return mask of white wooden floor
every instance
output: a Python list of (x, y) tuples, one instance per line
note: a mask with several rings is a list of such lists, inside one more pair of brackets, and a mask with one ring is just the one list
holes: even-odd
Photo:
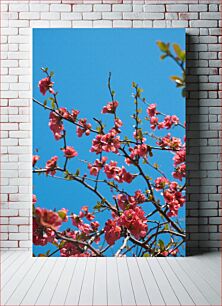
[(1, 305), (97, 305), (221, 305), (221, 253), (215, 253), (183, 258), (152, 258), (148, 259), (142, 258), (89, 258), (33, 258), (27, 253), (19, 252), (2, 252), (1, 257)]

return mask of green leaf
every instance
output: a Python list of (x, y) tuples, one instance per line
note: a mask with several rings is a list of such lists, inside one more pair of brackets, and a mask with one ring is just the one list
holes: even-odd
[(99, 213), (100, 211), (103, 206), (101, 202), (97, 201), (97, 203), (93, 208), (93, 209), (98, 211)]
[(161, 60), (163, 60), (169, 55), (167, 54), (162, 54), (160, 57)]
[(159, 247), (160, 245), (160, 250), (163, 251), (165, 250), (165, 246), (163, 241), (161, 239), (158, 241)]
[(182, 50), (178, 44), (174, 43), (173, 46), (174, 51), (179, 59), (182, 61), (185, 61), (185, 51)]
[(115, 91), (113, 89), (111, 93), (113, 97), (114, 95), (115, 97)]
[(64, 220), (66, 217), (66, 212), (65, 212), (61, 210), (62, 211), (58, 211), (58, 214), (60, 218)]
[(159, 165), (156, 163), (154, 163), (153, 166), (156, 170), (157, 169), (159, 168)]
[(75, 175), (78, 176), (80, 174), (80, 170), (78, 169), (77, 168)]
[(50, 77), (53, 77), (54, 76), (54, 72), (52, 70), (50, 73)]
[(157, 45), (162, 52), (169, 52), (169, 43), (167, 43), (167, 44), (161, 41), (157, 41)]

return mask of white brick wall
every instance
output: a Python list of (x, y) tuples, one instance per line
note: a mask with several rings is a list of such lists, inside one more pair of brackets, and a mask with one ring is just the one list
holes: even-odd
[(31, 204), (31, 101), (31, 27), (136, 27), (187, 27), (187, 83), (189, 96), (187, 100), (188, 142), (188, 152), (187, 156), (188, 170), (187, 213), (188, 253), (192, 253), (202, 250), (215, 250), (221, 247), (221, 181), (220, 146), (219, 135), (221, 120), (221, 71), (221, 31), (220, 27), (221, 7), (220, 0), (126, 0), (52, 0), (48, 1), (35, 0), (1, 1), (1, 139), (1, 177), (1, 247), (8, 249), (26, 249), (31, 247), (31, 230), (30, 226)]

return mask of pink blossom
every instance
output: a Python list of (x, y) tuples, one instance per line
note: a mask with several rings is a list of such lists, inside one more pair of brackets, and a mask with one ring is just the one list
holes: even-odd
[(168, 185), (169, 184), (169, 180), (164, 177), (158, 177), (155, 181), (155, 188), (157, 191), (165, 188), (167, 184)]
[(118, 222), (119, 225), (122, 226), (126, 227), (135, 238), (138, 239), (145, 237), (148, 229), (147, 222), (144, 211), (139, 207), (136, 206), (134, 209), (125, 210), (121, 216), (119, 217)]
[(94, 140), (93, 138), (92, 145), (92, 146), (90, 150), (91, 152), (95, 152), (97, 154), (101, 153), (102, 151), (109, 152), (118, 153), (118, 149), (120, 148), (120, 137), (115, 135), (117, 134), (113, 131), (112, 131), (107, 134), (104, 135), (98, 134)]
[(41, 225), (37, 222), (36, 218), (34, 216), (33, 221), (33, 244), (35, 245), (39, 245), (43, 246), (50, 242), (53, 242), (55, 238), (55, 234), (53, 230), (50, 228), (46, 228)]
[(176, 166), (184, 162), (185, 162), (186, 154), (186, 153), (185, 149), (180, 150), (182, 151), (177, 151), (174, 157), (173, 158), (174, 162), (174, 166)]
[(106, 163), (107, 159), (108, 158), (104, 156), (101, 158), (101, 162), (99, 159), (96, 159), (95, 163), (94, 161), (94, 164), (89, 163), (88, 166), (89, 171), (90, 169), (90, 174), (96, 176), (97, 176), (99, 171), (103, 168), (105, 163)]
[(34, 155), (32, 158), (32, 166), (34, 167), (37, 162), (40, 158), (38, 155)]
[(175, 171), (173, 173), (173, 177), (180, 180), (181, 182), (183, 178), (186, 177), (186, 166), (184, 162), (183, 164), (182, 164), (175, 168)]
[(101, 113), (105, 114), (106, 113), (114, 114), (116, 112), (116, 108), (117, 108), (119, 103), (116, 101), (112, 101), (114, 102), (107, 102), (109, 103), (105, 106), (103, 108), (101, 112)]
[(61, 117), (55, 112), (50, 112), (50, 116), (49, 117), (50, 121), (49, 122), (49, 126), (54, 135), (55, 139), (58, 140), (62, 138), (63, 137), (61, 133), (64, 129), (64, 126), (63, 126)]
[(150, 116), (148, 117), (154, 117), (157, 113), (156, 108), (156, 104), (150, 104), (146, 111), (148, 112), (146, 113)]
[(170, 188), (164, 191), (164, 197), (166, 204), (167, 204), (170, 211), (166, 214), (170, 217), (177, 216), (179, 208), (182, 207), (185, 201), (185, 197), (182, 194), (179, 188), (179, 185), (175, 182), (171, 182), (169, 188), (170, 186)]
[(142, 157), (146, 157), (148, 152), (148, 146), (145, 144), (140, 144), (142, 145), (137, 145), (133, 148), (130, 148), (129, 151), (131, 152), (130, 157), (130, 158), (134, 159), (137, 156)]
[(69, 120), (71, 115), (66, 108), (61, 107), (60, 109), (59, 107), (59, 111), (58, 111), (60, 115), (64, 118)]
[(131, 208), (132, 208), (137, 204), (134, 197), (126, 195), (127, 194), (118, 194), (117, 197), (117, 203), (119, 207), (123, 210), (125, 210)]
[(46, 174), (50, 174), (49, 173), (53, 176), (55, 175), (56, 171), (58, 157), (56, 156), (53, 157), (49, 160), (47, 161), (46, 166)]
[(75, 110), (73, 109), (72, 111), (71, 118), (73, 122), (76, 122), (78, 116), (80, 112), (79, 110)]
[(150, 125), (151, 129), (155, 130), (158, 125), (158, 118), (154, 116), (150, 117)]
[(98, 221), (92, 221), (94, 222), (90, 222), (92, 223), (90, 224), (93, 231), (97, 231), (100, 225)]
[(121, 127), (123, 125), (122, 121), (118, 118), (116, 118), (115, 121), (115, 128), (117, 128), (117, 129)]
[[(82, 243), (81, 245), (81, 240), (77, 243), (79, 244), (76, 244), (72, 242), (66, 241), (60, 251), (61, 258), (62, 257), (87, 257), (91, 256), (89, 252), (85, 252), (83, 247), (85, 246)], [(74, 240), (78, 240), (78, 232), (76, 231), (67, 230), (62, 234), (66, 237), (70, 238)]]
[(66, 158), (72, 158), (78, 155), (77, 151), (72, 147), (70, 146), (68, 146), (64, 149), (63, 150), (64, 154)]
[(118, 167), (117, 166), (117, 162), (111, 161), (110, 163), (105, 165), (104, 167), (104, 171), (109, 179), (113, 179), (120, 183), (127, 182), (127, 183), (131, 183), (135, 176), (126, 171), (126, 170), (122, 165), (122, 168)]
[(144, 203), (146, 200), (146, 198), (144, 194), (139, 190), (135, 191), (135, 196), (130, 196), (126, 194), (118, 194), (116, 198), (117, 198), (117, 202), (119, 207), (123, 210), (124, 210), (128, 209), (133, 208), (138, 204)]
[(47, 77), (39, 81), (38, 85), (41, 93), (44, 95), (45, 95), (48, 90), (52, 93), (54, 93), (54, 91), (52, 89), (53, 84), (55, 84), (51, 81), (50, 77)]
[[(179, 121), (179, 118), (177, 116), (173, 115), (172, 116), (168, 115), (166, 117), (165, 115), (164, 122), (164, 126), (166, 129), (170, 129), (173, 125), (178, 125)], [(159, 126), (158, 128), (160, 128)]]
[(77, 134), (78, 137), (82, 137), (83, 133), (84, 134), (87, 136), (91, 135), (90, 134), (90, 130), (92, 126), (90, 123), (87, 123), (87, 119), (83, 118), (84, 119), (80, 119), (78, 122), (78, 124), (81, 126), (77, 126), (76, 130)]
[(157, 140), (157, 145), (158, 145), (162, 148), (168, 148), (173, 150), (177, 150), (181, 148), (182, 145), (181, 140), (182, 139), (175, 137), (171, 137), (171, 135), (169, 132), (167, 135), (161, 138), (160, 137), (158, 142)]
[(115, 241), (119, 239), (121, 235), (121, 227), (117, 225), (115, 221), (113, 220), (107, 220), (105, 224), (104, 230), (105, 234), (105, 239), (109, 245), (114, 245)]
[(43, 208), (37, 207), (35, 210), (36, 217), (38, 220), (38, 221), (42, 226), (56, 230), (61, 226), (63, 221), (61, 217), (55, 212), (54, 211)]

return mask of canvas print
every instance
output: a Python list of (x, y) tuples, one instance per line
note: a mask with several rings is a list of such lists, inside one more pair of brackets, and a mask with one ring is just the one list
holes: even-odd
[(33, 228), (33, 256), (46, 257), (150, 257), (185, 256), (185, 231), (186, 161), (185, 84), (185, 30), (181, 29), (33, 29)]

